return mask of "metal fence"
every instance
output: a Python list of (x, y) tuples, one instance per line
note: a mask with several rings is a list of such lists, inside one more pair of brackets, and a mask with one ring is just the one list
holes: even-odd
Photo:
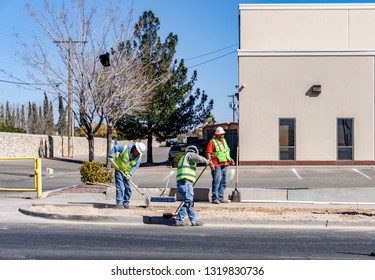
[(26, 192), (31, 192), (36, 191), (37, 195), (37, 198), (41, 198), (42, 194), (42, 173), (41, 162), (41, 158), (27, 157), (15, 157), (13, 158), (0, 158), (0, 160), (6, 160), (4, 161), (10, 160), (14, 161), (15, 160), (33, 160), (34, 162), (34, 188), (0, 188), (0, 191), (5, 191)]

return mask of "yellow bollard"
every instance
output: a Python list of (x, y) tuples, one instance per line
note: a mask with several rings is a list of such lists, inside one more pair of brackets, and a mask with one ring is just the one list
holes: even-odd
[(35, 161), (35, 172), (34, 174), (35, 186), (37, 193), (37, 197), (38, 199), (41, 198), (42, 194), (42, 169), (41, 158), (36, 158)]

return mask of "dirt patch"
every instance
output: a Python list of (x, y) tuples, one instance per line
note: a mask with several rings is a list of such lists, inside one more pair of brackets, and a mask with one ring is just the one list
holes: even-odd
[(47, 198), (50, 197), (59, 195), (63, 194), (74, 193), (96, 193), (105, 194), (109, 185), (91, 184), (93, 185), (84, 184), (79, 185), (71, 186), (54, 191), (50, 192), (47, 196)]
[[(264, 219), (293, 220), (299, 219), (318, 220), (340, 220), (375, 221), (375, 210), (355, 211), (351, 210), (339, 209), (321, 210), (323, 209), (306, 209), (302, 208), (294, 209), (287, 208), (257, 207), (226, 207), (221, 205), (216, 207), (195, 206), (199, 218), (216, 218), (231, 219), (235, 218), (239, 219), (250, 218)], [(141, 206), (133, 206), (129, 209), (116, 209), (113, 204), (97, 203), (84, 205), (32, 205), (29, 210), (37, 212), (44, 212), (63, 215), (81, 215), (104, 216), (108, 215), (119, 216), (163, 216), (164, 213), (174, 213), (178, 205), (168, 206), (151, 206), (147, 207)]]

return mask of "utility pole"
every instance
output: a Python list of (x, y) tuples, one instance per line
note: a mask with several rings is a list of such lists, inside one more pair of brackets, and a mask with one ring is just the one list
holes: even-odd
[(235, 101), (235, 98), (237, 98), (237, 95), (235, 94), (231, 95), (229, 95), (227, 96), (232, 98), (232, 102), (229, 103), (229, 105), (233, 112), (233, 122), (235, 122), (235, 114), (238, 108), (238, 102)]
[(72, 54), (73, 44), (76, 43), (82, 43), (84, 44), (88, 42), (86, 41), (74, 41), (69, 37), (68, 41), (54, 41), (54, 43), (58, 44), (63, 43), (67, 43), (68, 45), (68, 102), (68, 132), (68, 157), (73, 158), (73, 141), (72, 139), (74, 135), (74, 125), (73, 120), (74, 122), (73, 101), (73, 79)]

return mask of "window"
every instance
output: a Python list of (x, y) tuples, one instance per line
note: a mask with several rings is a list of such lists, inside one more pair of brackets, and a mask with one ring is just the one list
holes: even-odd
[(295, 119), (279, 119), (279, 138), (280, 156), (280, 160), (295, 160)]
[(354, 123), (353, 119), (337, 119), (337, 159), (340, 160), (353, 160), (353, 123)]

